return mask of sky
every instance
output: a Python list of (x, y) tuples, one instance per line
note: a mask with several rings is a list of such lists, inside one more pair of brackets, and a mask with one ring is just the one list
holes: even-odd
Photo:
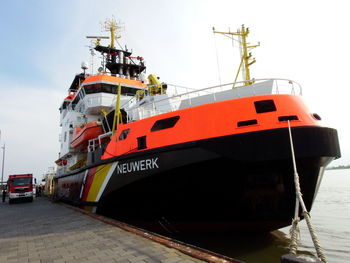
[(252, 51), (258, 62), (251, 67), (251, 75), (255, 78), (290, 78), (303, 86), (303, 97), (311, 111), (319, 114), (323, 120), (323, 125), (338, 129), (342, 158), (333, 162), (332, 165), (350, 164), (350, 125), (347, 118), (350, 93), (347, 79), (350, 56), (350, 39), (347, 1), (299, 0), (290, 1), (254, 0), (237, 1), (233, 0), (95, 0), (13, 0), (1, 1), (0, 14), (0, 116), (1, 146), (5, 145), (4, 180), (9, 174), (32, 173), (39, 179), (58, 157), (59, 147), (59, 107), (75, 74), (82, 72), (80, 66), (82, 61), (90, 62), (89, 48), (90, 42), (85, 36), (107, 34), (101, 31), (101, 22), (113, 16), (124, 25), (121, 42), (133, 50), (133, 55), (145, 57), (148, 74), (154, 73), (164, 82), (196, 88), (202, 88), (219, 83), (219, 75), (222, 83), (233, 82), (236, 71), (235, 62), (239, 56), (238, 47), (232, 47), (232, 42), (223, 36), (213, 34), (212, 27), (222, 31), (235, 31), (243, 24), (250, 29), (249, 41), (254, 44), (260, 41), (260, 46)]

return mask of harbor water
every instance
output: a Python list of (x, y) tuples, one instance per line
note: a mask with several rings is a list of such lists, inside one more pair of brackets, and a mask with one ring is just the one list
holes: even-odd
[[(327, 170), (324, 175), (323, 180), (311, 212), (312, 221), (317, 233), (320, 243), (324, 250), (329, 263), (337, 263), (350, 262), (350, 169), (343, 169), (341, 170)], [(183, 241), (234, 258), (241, 260), (247, 263), (279, 263), (281, 255), (288, 253), (289, 239), (289, 231), (290, 227), (287, 227), (265, 235), (228, 235), (182, 236), (177, 238)], [(306, 254), (316, 254), (306, 224), (304, 220), (299, 223), (301, 237), (298, 252)]]
[[(311, 214), (313, 222), (316, 228), (319, 239), (329, 262), (333, 263), (350, 262), (350, 169), (343, 169), (339, 170), (326, 170), (320, 189), (315, 201)], [(300, 248), (305, 251), (314, 252), (311, 239), (309, 237), (308, 231), (305, 222), (302, 222), (301, 227), (301, 244)], [(285, 228), (283, 232), (287, 232)]]

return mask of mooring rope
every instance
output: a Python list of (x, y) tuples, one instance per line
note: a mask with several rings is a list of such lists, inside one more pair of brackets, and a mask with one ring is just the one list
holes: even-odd
[(297, 170), (295, 156), (291, 129), (290, 125), (290, 121), (288, 119), (288, 127), (289, 135), (291, 150), (293, 165), (296, 196), (296, 200), (295, 211), (294, 217), (292, 221), (292, 226), (290, 232), (291, 236), (290, 251), (291, 254), (296, 254), (298, 245), (299, 233), (298, 222), (299, 224), (300, 218), (298, 217), (299, 207), (299, 203), (302, 208), (302, 215), (303, 215), (308, 227), (317, 255), (323, 263), (327, 263), (327, 261), (312, 224), (310, 215), (306, 208), (301, 192), (299, 180), (299, 176)]
[(297, 252), (298, 246), (298, 242), (300, 235), (300, 230), (298, 224), (300, 220), (299, 217), (298, 218), (294, 218), (292, 221), (292, 226), (290, 230), (291, 241), (290, 242), (290, 251), (288, 251), (292, 254), (296, 254)]

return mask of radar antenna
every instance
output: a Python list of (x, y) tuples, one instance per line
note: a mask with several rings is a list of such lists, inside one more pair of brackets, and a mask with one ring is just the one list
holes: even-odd
[(109, 39), (109, 37), (107, 36), (86, 36), (86, 38), (91, 39), (96, 39), (94, 40), (96, 41), (92, 40), (92, 43), (97, 46), (100, 45), (101, 45), (101, 39)]

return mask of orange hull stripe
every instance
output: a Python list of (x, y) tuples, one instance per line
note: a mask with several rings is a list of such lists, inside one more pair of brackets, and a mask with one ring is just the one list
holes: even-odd
[[(124, 129), (131, 129), (126, 139), (117, 141), (113, 138), (108, 146), (104, 155), (103, 159), (137, 151), (137, 137), (146, 136), (147, 150), (155, 148), (187, 142), (229, 135), (272, 129), (282, 128), (287, 127), (287, 122), (279, 122), (278, 117), (282, 116), (297, 115), (299, 119), (291, 122), (291, 126), (315, 126), (319, 123), (312, 117), (311, 113), (306, 107), (299, 96), (289, 95), (264, 95), (260, 96), (250, 97), (217, 102), (180, 110), (159, 115), (126, 124), (119, 125), (119, 130), (115, 136), (119, 136)], [(168, 118), (174, 116), (179, 116), (180, 118), (174, 127), (153, 132), (150, 131), (156, 120)], [(254, 106), (254, 102), (260, 100), (274, 100), (277, 110), (258, 114)], [(237, 122), (256, 120), (258, 124), (240, 127), (237, 127)]]

